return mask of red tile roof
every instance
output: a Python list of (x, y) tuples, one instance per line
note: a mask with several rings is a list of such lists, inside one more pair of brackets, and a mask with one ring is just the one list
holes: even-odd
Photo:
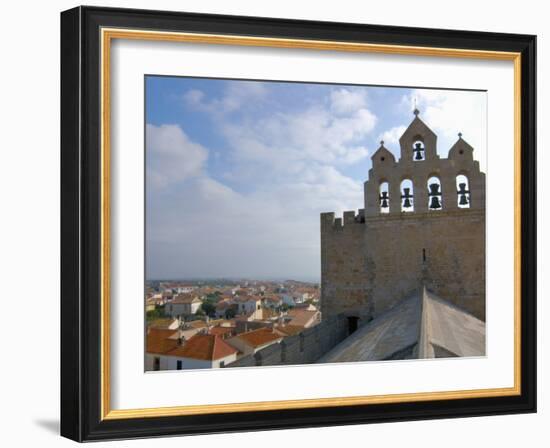
[(181, 357), (204, 360), (217, 360), (237, 353), (239, 351), (228, 344), (218, 336), (214, 335), (207, 335), (197, 334), (189, 339), (183, 346), (179, 346), (168, 353), (165, 353), (169, 356), (174, 356)]
[(282, 335), (275, 333), (271, 328), (262, 328), (241, 334), (235, 337), (237, 337), (242, 340), (247, 344), (253, 347), (261, 346), (274, 341), (282, 339)]
[(209, 334), (221, 336), (228, 335), (232, 333), (234, 328), (230, 327), (221, 327), (217, 326), (219, 327), (214, 327), (209, 329)]
[(290, 322), (292, 325), (301, 326), (305, 326), (315, 317), (320, 313), (316, 310), (312, 311), (306, 310), (291, 310), (287, 315), (292, 318)]
[(177, 330), (160, 329), (156, 328), (151, 328), (147, 331), (146, 346), (146, 351), (149, 353), (160, 354), (164, 354), (178, 346), (177, 340), (169, 339), (172, 336), (177, 333)]
[(159, 318), (154, 320), (148, 324), (149, 328), (162, 329), (167, 329), (175, 323), (176, 319), (172, 318)]

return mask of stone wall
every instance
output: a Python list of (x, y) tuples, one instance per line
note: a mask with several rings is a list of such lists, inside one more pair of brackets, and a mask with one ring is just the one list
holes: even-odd
[(357, 216), (352, 212), (346, 212), (343, 223), (340, 218), (335, 218), (333, 213), (325, 213), (321, 215), (321, 310), (323, 318), (343, 313), (350, 316), (357, 316), (368, 320), (373, 310), (367, 296), (367, 291), (370, 283), (369, 276), (371, 272), (366, 269), (365, 236), (365, 224), (364, 217), (361, 212)]
[(313, 363), (348, 336), (349, 332), (348, 319), (344, 316), (332, 316), (313, 327), (306, 329), (298, 335), (284, 338), (281, 343), (271, 345), (251, 355), (245, 356), (225, 367), (245, 367), (260, 366), (283, 365), (296, 365)]
[(485, 210), (469, 210), (439, 211), (394, 215), (366, 218), (365, 223), (351, 222), (346, 226), (334, 220), (331, 228), (330, 222), (333, 217), (326, 213), (322, 217), (322, 284), (321, 309), (324, 317), (341, 314), (360, 317), (363, 321), (373, 318), (396, 304), (424, 283), (433, 292), (485, 321)]
[[(342, 314), (358, 317), (364, 323), (390, 308), (424, 284), (438, 295), (485, 321), (485, 176), (473, 156), (474, 150), (459, 134), (459, 138), (449, 151), (448, 158), (441, 158), (437, 152), (437, 137), (418, 116), (419, 112), (415, 109), (415, 118), (399, 140), (401, 155), (399, 161), (382, 143), (372, 157), (372, 165), (364, 189), (364, 207), (356, 216), (354, 212), (344, 212), (343, 220), (330, 213), (321, 213), (321, 309), (324, 317)], [(429, 208), (429, 182), (434, 183), (434, 177), (438, 179), (440, 208)], [(457, 185), (465, 179), (459, 176), (467, 177), (468, 208), (460, 208), (458, 199), (465, 199)], [(402, 207), (405, 181), (409, 182), (409, 193), (414, 207)], [(387, 207), (381, 210), (381, 185), (384, 185)], [(415, 150), (419, 145), (424, 148), (422, 157), (417, 161)]]

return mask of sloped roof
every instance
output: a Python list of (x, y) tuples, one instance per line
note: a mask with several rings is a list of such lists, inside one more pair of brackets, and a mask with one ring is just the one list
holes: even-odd
[(149, 323), (148, 327), (152, 328), (161, 329), (169, 329), (170, 326), (174, 325), (178, 321), (174, 318), (158, 318)]
[(223, 358), (236, 353), (239, 351), (228, 344), (217, 335), (207, 335), (197, 334), (189, 339), (183, 346), (179, 346), (167, 353), (168, 356), (182, 357), (203, 360), (215, 360)]
[(146, 342), (146, 352), (149, 353), (160, 354), (164, 354), (171, 350), (177, 346), (177, 340), (171, 339), (169, 338), (178, 332), (177, 330), (161, 329), (155, 328), (151, 328), (147, 331)]
[(277, 340), (282, 339), (282, 336), (269, 328), (259, 328), (261, 329), (254, 330), (244, 333), (237, 335), (236, 338), (238, 338), (245, 342), (248, 345), (252, 347), (258, 347)]
[(485, 356), (485, 323), (473, 316), (423, 288), (364, 326), (348, 337), (317, 361), (319, 363), (385, 360), (394, 359), (416, 359), (461, 356)]
[(386, 156), (393, 162), (397, 161), (396, 160), (396, 159), (392, 152), (382, 144), (381, 145), (373, 154), (372, 153), (371, 159), (378, 158), (376, 157), (382, 156)]
[(401, 142), (403, 141), (411, 135), (414, 134), (428, 135), (435, 136), (435, 133), (428, 127), (426, 123), (419, 118), (418, 114), (415, 114), (415, 117), (401, 136), (399, 140)]
[(189, 304), (199, 302), (201, 301), (198, 297), (197, 295), (189, 294), (180, 294), (176, 296), (176, 298), (170, 303), (175, 304)]
[(209, 329), (209, 334), (221, 336), (230, 334), (234, 331), (232, 327), (225, 327), (217, 326)]
[(467, 141), (462, 138), (462, 134), (458, 139), (453, 145), (449, 151), (448, 156), (450, 158), (456, 159), (459, 155), (461, 150), (463, 151), (467, 151), (470, 156), (473, 153), (474, 149)]
[(305, 329), (303, 326), (291, 325), (285, 325), (283, 326), (279, 326), (275, 328), (275, 331), (280, 333), (284, 335), (285, 336), (290, 336), (298, 334), (304, 330)]
[(320, 313), (316, 310), (290, 310), (287, 317), (291, 317), (290, 324), (296, 326), (305, 326)]

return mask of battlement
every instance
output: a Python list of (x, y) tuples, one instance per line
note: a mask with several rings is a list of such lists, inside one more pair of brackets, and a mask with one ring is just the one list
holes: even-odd
[(365, 210), (360, 208), (357, 212), (353, 211), (344, 211), (343, 218), (336, 218), (334, 212), (321, 213), (321, 225), (322, 229), (327, 229), (343, 230), (344, 227), (353, 225), (358, 224), (365, 224)]
[(399, 140), (401, 155), (399, 159), (381, 143), (380, 147), (372, 156), (372, 167), (364, 184), (364, 208), (357, 213), (347, 210), (340, 219), (333, 213), (321, 213), (321, 310), (324, 318), (341, 314), (363, 319), (373, 318), (395, 304), (393, 299), (401, 297), (419, 282), (431, 285), (438, 295), (449, 297), (452, 302), (483, 320), (485, 316), (485, 176), (474, 156), (474, 150), (460, 135), (449, 151), (447, 159), (437, 155), (437, 137), (419, 117), (419, 112), (415, 110), (415, 118)]

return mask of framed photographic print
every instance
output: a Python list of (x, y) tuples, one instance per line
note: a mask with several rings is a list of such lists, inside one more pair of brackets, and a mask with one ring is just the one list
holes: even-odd
[(531, 412), (536, 412), (536, 347), (535, 36), (104, 8), (78, 7), (61, 14), (62, 321), (61, 435), (80, 441)]

